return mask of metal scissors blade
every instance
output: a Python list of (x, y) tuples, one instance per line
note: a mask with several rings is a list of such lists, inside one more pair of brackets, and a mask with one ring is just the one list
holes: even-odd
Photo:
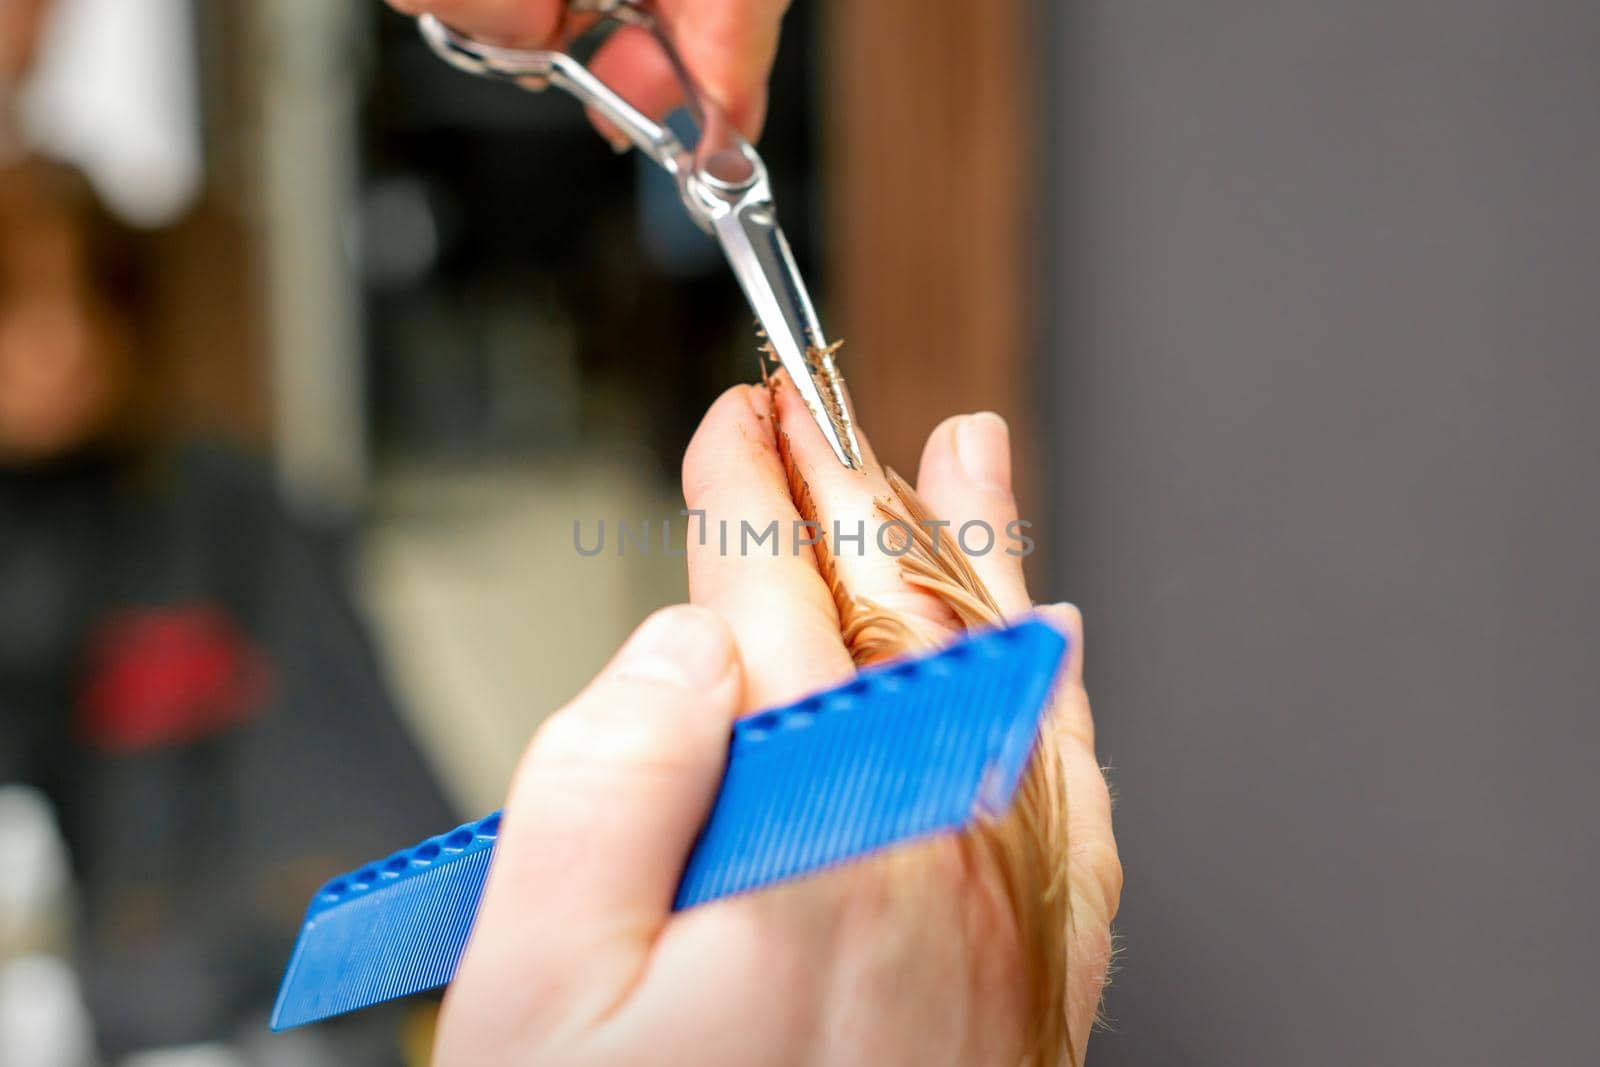
[(571, 7), (649, 30), (680, 79), (700, 136), (693, 148), (684, 145), (669, 129), (640, 113), (569, 54), (555, 49), (516, 49), (485, 45), (450, 29), (431, 14), (419, 17), (419, 28), (426, 43), (445, 61), (470, 73), (504, 79), (535, 92), (552, 83), (601, 113), (675, 180), (684, 206), (699, 225), (716, 238), (773, 350), (839, 462), (849, 469), (862, 469), (863, 460), (840, 376), (788, 244), (778, 224), (765, 166), (753, 147), (729, 125), (710, 99), (700, 92), (673, 47), (668, 34), (640, 0), (574, 0)]
[(860, 450), (838, 373), (811, 302), (769, 197), (746, 196), (712, 221), (714, 233), (774, 352), (836, 457), (846, 468), (859, 469), (862, 465)]

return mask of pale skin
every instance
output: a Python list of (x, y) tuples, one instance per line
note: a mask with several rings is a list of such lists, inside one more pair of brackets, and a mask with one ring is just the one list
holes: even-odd
[[(809, 554), (720, 554), (714, 536), (703, 547), (688, 539), (691, 604), (667, 609), (648, 619), (584, 693), (546, 722), (524, 755), (507, 804), (503, 834), (474, 937), (443, 1008), (436, 1054), (439, 1067), (560, 1064), (1016, 1064), (1021, 1050), (1017, 949), (994, 885), (964, 862), (953, 840), (924, 844), (781, 887), (672, 914), (669, 908), (679, 874), (717, 788), (731, 722), (738, 716), (835, 683), (853, 672), (831, 601)], [(1070, 799), (1069, 880), (1074, 912), (1067, 1009), (1076, 1048), (1084, 1049), (1110, 953), (1109, 925), (1122, 887), (1107, 793), (1093, 750), (1093, 725), (1082, 681), (1082, 624), (1074, 608), (1060, 604), (1038, 610), (1073, 640), (1054, 704)], [(684, 458), (686, 505), (719, 516), (788, 523), (795, 515), (779, 461), (767, 393), (738, 386), (713, 405)], [(948, 419), (928, 438), (917, 489), (944, 517), (1003, 525), (1015, 516), (1006, 428), (997, 415)], [(975, 558), (974, 566), (1009, 615), (1032, 610), (1018, 560), (1001, 552)], [(802, 469), (827, 446), (794, 430)]]

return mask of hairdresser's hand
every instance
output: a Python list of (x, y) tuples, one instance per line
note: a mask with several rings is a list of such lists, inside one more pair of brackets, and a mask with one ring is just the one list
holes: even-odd
[[(841, 639), (833, 595), (808, 553), (722, 552), (715, 532), (703, 543), (691, 536), (688, 543), (691, 600), (714, 609), (732, 628), (745, 662), (747, 707), (780, 704), (848, 677), (854, 667)], [(821, 512), (841, 518), (874, 518), (872, 500), (860, 501), (862, 475), (839, 466), (817, 433), (805, 431), (811, 419), (792, 388), (777, 391), (778, 414), (766, 390), (740, 386), (725, 393), (709, 411), (688, 450), (683, 469), (687, 507), (704, 512), (708, 523), (750, 521), (757, 531), (773, 520), (786, 532), (799, 520), (774, 438), (774, 424), (790, 427), (789, 450)], [(1112, 830), (1110, 797), (1094, 751), (1094, 725), (1083, 683), (1082, 620), (1074, 606), (1059, 604), (1039, 607), (1039, 614), (1071, 637), (1071, 658), (1053, 710), (1068, 794), (1069, 882), (1073, 919), (1068, 948), (1067, 1015), (1075, 1049), (1082, 1055), (1098, 1007), (1111, 953), (1110, 926), (1119, 902), (1123, 875)], [(924, 448), (915, 488), (925, 503), (955, 530), (972, 521), (1002, 532), (1019, 516), (1012, 488), (1009, 431), (1000, 417), (989, 413), (950, 418), (933, 430)], [(1014, 945), (964, 962), (989, 976), (971, 1002), (953, 1006), (936, 994), (919, 1004), (906, 997), (902, 1010), (922, 1013), (932, 1033), (962, 1026), (961, 1009), (990, 1010), (993, 1030), (1004, 1030), (1017, 964)], [(858, 565), (853, 593), (891, 608), (910, 621), (939, 629), (950, 611), (907, 589), (895, 560), (884, 558)], [(1033, 611), (1019, 557), (997, 549), (971, 557), (970, 563), (1008, 618)], [(910, 975), (925, 963), (917, 954), (926, 941), (952, 935), (950, 925), (930, 925), (918, 935), (920, 943), (901, 943), (879, 957), (879, 965)], [(1006, 912), (966, 915), (965, 935), (1003, 941), (1012, 923)], [(942, 1054), (924, 1062), (990, 1063), (1004, 1061)], [(928, 891), (973, 894), (974, 886), (955, 880)], [(870, 479), (882, 477), (868, 441), (862, 438)], [(939, 979), (959, 985), (961, 979), (941, 971)]]
[[(435, 1067), (622, 1067), (626, 1065), (750, 1067), (789, 1064), (1014, 1066), (1019, 1060), (1018, 1030), (1001, 953), (973, 944), (973, 930), (1000, 929), (1001, 902), (952, 891), (964, 881), (963, 863), (954, 847), (924, 857), (926, 880), (895, 879), (895, 856), (671, 914), (678, 878), (719, 785), (732, 720), (751, 709), (747, 694), (771, 683), (769, 671), (742, 669), (734, 635), (716, 611), (682, 605), (650, 617), (580, 696), (545, 722), (524, 756), (507, 803), (496, 854), (473, 936), (444, 1004), (435, 1051)], [(849, 662), (818, 661), (814, 682), (849, 670)], [(802, 643), (786, 656), (813, 652)]]
[[(542, 727), (519, 768), (473, 939), (445, 1003), (436, 1053), (438, 1067), (509, 1067), (528, 1064), (826, 1064), (1014, 1065), (1021, 1059), (1023, 1008), (1009, 908), (996, 887), (975, 876), (968, 857), (948, 838), (676, 915), (669, 909), (684, 862), (715, 795), (733, 718), (846, 678), (852, 671), (825, 588), (808, 557), (722, 554), (690, 537), (691, 590), (703, 607), (672, 608), (649, 619), (589, 688)], [(1077, 651), (1056, 708), (1072, 750), (1064, 754), (1073, 792), (1071, 890), (1077, 911), (1069, 1005), (1076, 1047), (1082, 1049), (1104, 972), (1119, 878), (1104, 785), (1095, 766)], [(762, 393), (740, 388), (715, 404), (685, 458), (685, 491), (691, 508), (764, 522), (794, 518)], [(951, 515), (997, 516), (1011, 498), (968, 478), (956, 464), (954, 423), (930, 440), (921, 488)], [(1027, 607), (1019, 573), (985, 573), (996, 594)], [(1054, 608), (1049, 616), (1077, 637), (1076, 613)]]
[[(659, 0), (656, 7), (674, 35), (674, 42), (691, 74), (735, 126), (753, 141), (759, 135), (766, 112), (768, 79), (776, 52), (781, 20), (790, 0)], [(430, 12), (452, 27), (484, 41), (521, 47), (557, 45), (586, 23), (568, 12), (566, 0), (387, 0), (396, 9), (411, 16)], [(593, 72), (646, 114), (659, 119), (684, 102), (680, 87), (668, 63), (643, 30), (625, 26), (603, 45), (591, 64)], [(620, 149), (628, 146), (625, 137), (599, 126)]]

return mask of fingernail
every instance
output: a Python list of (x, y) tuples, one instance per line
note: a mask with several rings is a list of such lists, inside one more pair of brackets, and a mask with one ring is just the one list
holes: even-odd
[(683, 606), (659, 610), (641, 626), (619, 652), (615, 669), (617, 677), (663, 683), (688, 689), (705, 689), (713, 686), (727, 675), (732, 665), (732, 648), (725, 628), (706, 609)]
[(982, 487), (1010, 492), (1011, 487), (1011, 467), (1009, 429), (1004, 419), (994, 412), (981, 412), (966, 417), (959, 422), (956, 431), (956, 449), (958, 461), (968, 478)]
[(1075, 641), (1081, 641), (1083, 623), (1081, 610), (1074, 603), (1063, 601), (1051, 604), (1042, 609), (1058, 626), (1067, 636)]
[(619, 134), (607, 137), (607, 139), (613, 152), (618, 155), (625, 155), (633, 146), (632, 142), (624, 135)]
[(1058, 602), (1040, 610), (1052, 624), (1069, 640), (1069, 661), (1068, 672), (1071, 677), (1081, 681), (1083, 674), (1083, 661), (1084, 625), (1081, 611), (1077, 606), (1069, 602)]

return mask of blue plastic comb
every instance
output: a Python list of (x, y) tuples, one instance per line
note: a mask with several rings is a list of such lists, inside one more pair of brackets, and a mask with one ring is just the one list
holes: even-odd
[[(765, 711), (736, 722), (721, 790), (687, 864), (674, 902), (678, 910), (826, 868), (892, 844), (966, 827), (980, 814), (999, 816), (1009, 806), (1027, 761), (1066, 642), (1052, 627), (1032, 619), (1006, 629), (976, 633), (940, 651), (863, 671), (849, 683), (785, 707)], [(499, 830), (498, 813), (330, 882), (313, 898), (280, 991), (271, 1024), (277, 1031), (448, 984), (467, 943)]]

